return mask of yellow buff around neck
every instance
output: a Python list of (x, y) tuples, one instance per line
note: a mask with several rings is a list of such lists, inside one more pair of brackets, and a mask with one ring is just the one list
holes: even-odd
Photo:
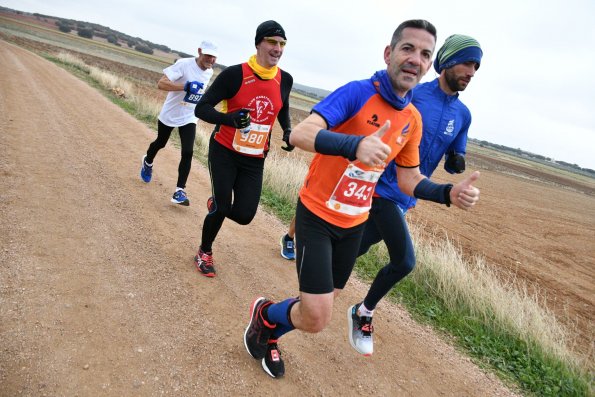
[(265, 80), (271, 79), (275, 77), (278, 71), (278, 67), (276, 65), (268, 69), (258, 64), (256, 60), (256, 55), (252, 55), (248, 60), (248, 64), (253, 71), (261, 78)]

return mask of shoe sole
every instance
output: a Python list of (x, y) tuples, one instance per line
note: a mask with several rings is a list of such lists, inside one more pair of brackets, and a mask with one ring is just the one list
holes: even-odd
[(253, 315), (254, 311), (254, 309), (259, 302), (265, 300), (264, 296), (259, 298), (255, 299), (252, 304), (250, 310), (250, 322), (246, 328), (244, 334), (244, 345), (247, 351), (250, 355), (252, 357), (255, 359), (264, 359), (264, 357), (254, 357), (250, 351), (247, 345), (247, 334), (251, 326), (255, 316)]
[(140, 171), (141, 180), (146, 183), (152, 182), (151, 181), (152, 178), (151, 178), (147, 181), (143, 178), (142, 173), (142, 169), (144, 169), (145, 160), (146, 158), (146, 154), (141, 160), (141, 173)]
[(194, 258), (194, 262), (196, 267), (201, 275), (206, 276), (204, 277), (212, 278), (216, 276), (216, 273), (204, 273), (201, 269), (199, 265), (199, 261), (198, 256), (195, 256)]
[(179, 201), (172, 198), (171, 201), (172, 203), (184, 206), (189, 206), (190, 204), (188, 199), (187, 199), (183, 201)]
[(350, 306), (347, 311), (348, 327), (348, 338), (350, 343), (354, 350), (366, 357), (368, 357), (372, 355), (372, 353), (365, 353), (361, 351), (358, 349), (353, 341), (353, 322), (352, 313), (354, 306)]
[(283, 251), (284, 249), (284, 243), (283, 245), (284, 236), (282, 236), (280, 241), (281, 249), (280, 253), (283, 258), (287, 260), (295, 260), (295, 253), (293, 257), (289, 257), (285, 255)]

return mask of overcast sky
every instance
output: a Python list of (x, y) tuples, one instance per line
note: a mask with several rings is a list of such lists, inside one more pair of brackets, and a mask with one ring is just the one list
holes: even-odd
[[(439, 47), (450, 34), (458, 33), (473, 36), (480, 42), (484, 52), (482, 65), (469, 86), (459, 97), (472, 111), (471, 137), (528, 151), (595, 170), (595, 22), (595, 0), (540, 0), (461, 1), (435, 0), (414, 1), (394, 0), (311, 0), (289, 1), (284, 0), (251, 2), (235, 0), (177, 0), (173, 1), (133, 0), (0, 0), (0, 5), (19, 10), (97, 23), (136, 37), (194, 55), (200, 42), (207, 38), (220, 46), (219, 64), (230, 65), (244, 62), (253, 54), (255, 29), (260, 22), (273, 18), (284, 27), (289, 42), (279, 66), (292, 74), (296, 83), (332, 90), (350, 81), (369, 77), (377, 70), (384, 69), (383, 51), (398, 24), (407, 19), (426, 19), (437, 26)], [(422, 81), (433, 80), (437, 76), (432, 68)]]

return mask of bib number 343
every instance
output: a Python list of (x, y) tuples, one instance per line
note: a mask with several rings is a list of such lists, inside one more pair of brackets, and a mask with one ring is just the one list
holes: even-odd
[(358, 215), (370, 211), (372, 197), (375, 186), (383, 170), (365, 170), (352, 163), (349, 164), (335, 188), (331, 196), (327, 202), (327, 206), (335, 211), (349, 215)]

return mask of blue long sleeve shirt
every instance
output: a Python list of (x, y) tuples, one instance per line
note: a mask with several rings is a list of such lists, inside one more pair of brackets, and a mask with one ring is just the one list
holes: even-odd
[[(466, 149), (468, 130), (471, 123), (471, 114), (469, 110), (458, 98), (458, 93), (454, 95), (447, 95), (440, 88), (438, 78), (430, 82), (420, 84), (414, 88), (412, 102), (422, 115), (423, 134), (420, 146), (420, 172), (429, 178), (435, 170), (446, 153), (454, 152), (465, 155)], [(404, 211), (415, 206), (417, 199), (407, 195), (399, 190), (396, 171), (396, 164), (393, 160), (387, 167), (381, 177), (375, 189), (375, 194), (383, 198), (393, 201)]]

